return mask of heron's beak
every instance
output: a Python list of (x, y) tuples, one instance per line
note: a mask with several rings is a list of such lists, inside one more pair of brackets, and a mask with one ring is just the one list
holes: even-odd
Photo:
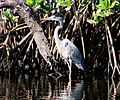
[(52, 16), (44, 18), (39, 19), (44, 22), (44, 21), (48, 20), (55, 21), (59, 21), (61, 24), (62, 18), (61, 17), (57, 17), (54, 15), (52, 15)]
[(48, 20), (57, 20), (55, 15), (52, 15), (52, 16), (44, 18), (39, 19), (41, 20), (45, 20), (43, 21)]
[(45, 18), (41, 18), (40, 20), (42, 24), (43, 23), (48, 20), (49, 20), (49, 17)]
[(45, 21), (43, 20), (48, 20), (50, 18), (48, 17), (46, 18), (42, 18), (39, 20)]

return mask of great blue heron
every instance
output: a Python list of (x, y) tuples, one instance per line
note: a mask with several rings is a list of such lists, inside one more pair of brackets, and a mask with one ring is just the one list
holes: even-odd
[(71, 41), (66, 38), (62, 40), (60, 39), (58, 34), (59, 32), (58, 31), (63, 28), (63, 21), (61, 17), (57, 17), (53, 15), (53, 16), (46, 18), (42, 19), (44, 20), (48, 20), (59, 21), (59, 25), (55, 28), (54, 33), (55, 42), (59, 53), (60, 53), (67, 63), (68, 64), (69, 72), (69, 79), (71, 76), (71, 72), (72, 62), (74, 64), (80, 69), (84, 71), (83, 64), (84, 66), (83, 61), (83, 59), (79, 50)]

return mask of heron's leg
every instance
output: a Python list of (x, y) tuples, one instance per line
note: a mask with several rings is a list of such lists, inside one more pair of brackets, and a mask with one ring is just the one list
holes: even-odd
[(71, 59), (67, 60), (66, 60), (68, 65), (69, 71), (69, 81), (67, 87), (69, 97), (71, 94), (71, 73), (72, 61)]
[(69, 82), (71, 79), (71, 73), (72, 61), (73, 60), (69, 59), (69, 67), (68, 65), (69, 69)]
[(69, 82), (71, 79), (71, 69), (70, 64), (71, 63), (67, 62), (69, 70)]
[(67, 87), (68, 96), (72, 95), (71, 94), (71, 80), (69, 80)]

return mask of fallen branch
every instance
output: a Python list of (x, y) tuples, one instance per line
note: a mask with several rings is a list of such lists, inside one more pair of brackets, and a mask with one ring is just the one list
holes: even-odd
[(36, 43), (38, 50), (39, 48), (39, 53), (40, 53), (48, 64), (51, 65), (50, 59), (51, 60), (53, 58), (51, 53), (49, 49), (50, 49), (50, 47), (46, 38), (44, 35), (42, 28), (41, 28), (35, 19), (33, 12), (33, 10), (24, 3), (23, 0), (0, 0), (0, 8), (7, 7), (12, 8), (16, 9), (15, 10), (21, 17), (25, 22), (30, 29), (31, 32), (33, 32), (33, 36)]

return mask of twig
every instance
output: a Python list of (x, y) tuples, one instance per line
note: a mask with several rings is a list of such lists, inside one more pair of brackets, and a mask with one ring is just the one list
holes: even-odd
[[(22, 27), (21, 26), (25, 25), (27, 24), (23, 23), (21, 24), (20, 24), (14, 27), (8, 32), (5, 34), (6, 36), (7, 34), (7, 36), (4, 42), (0, 44), (0, 49), (4, 47), (7, 47), (7, 43), (9, 39), (10, 35), (10, 33), (16, 30), (20, 30), (21, 29), (29, 27), (27, 26)], [(22, 41), (17, 44), (19, 45), (23, 42), (25, 41), (21, 40)], [(29, 33), (28, 36), (27, 34), (24, 40), (30, 35)], [(21, 28), (19, 28), (17, 27), (21, 27)], [(4, 35), (3, 35), (3, 36), (4, 36)]]
[(10, 33), (9, 33), (6, 38), (4, 42), (0, 44), (0, 49), (4, 47), (7, 47), (7, 43), (9, 39), (10, 35)]
[(22, 26), (24, 27), (17, 28), (16, 31), (27, 28), (30, 28), (27, 26)]
[(23, 58), (23, 62), (25, 60), (27, 53), (29, 50), (33, 41), (33, 36), (31, 40), (29, 43), (29, 45), (26, 51), (26, 53), (24, 57)]
[[(10, 30), (10, 33), (16, 30), (19, 30), (16, 28), (21, 27), (22, 28), (21, 26), (24, 26), (23, 28), (25, 27), (26, 28), (24, 25), (26, 25), (25, 23), (22, 23), (22, 24), (17, 25)], [(27, 27), (28, 27), (28, 26)]]
[(30, 31), (21, 41), (17, 44), (18, 46), (22, 44), (32, 33), (32, 31)]
[(81, 27), (79, 27), (80, 32), (81, 36), (82, 47), (83, 51), (83, 56), (85, 60), (85, 54), (86, 56), (85, 52), (85, 48), (84, 41), (83, 34), (81, 30)]
[(113, 66), (111, 57), (111, 53), (109, 52), (111, 52), (110, 47), (110, 45), (107, 33), (106, 31), (107, 44), (108, 48), (108, 54), (109, 58), (108, 65), (108, 77), (109, 75), (109, 69), (110, 71), (109, 67), (110, 65), (113, 71)]

